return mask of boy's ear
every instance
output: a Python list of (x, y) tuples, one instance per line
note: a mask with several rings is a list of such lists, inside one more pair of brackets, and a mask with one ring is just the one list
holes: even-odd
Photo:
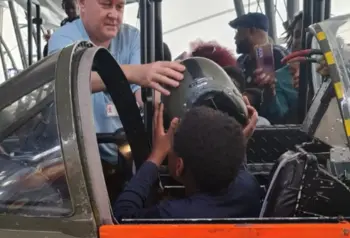
[(181, 177), (183, 175), (184, 171), (184, 166), (183, 159), (181, 157), (177, 157), (179, 158), (176, 158), (176, 162), (175, 175), (177, 177)]

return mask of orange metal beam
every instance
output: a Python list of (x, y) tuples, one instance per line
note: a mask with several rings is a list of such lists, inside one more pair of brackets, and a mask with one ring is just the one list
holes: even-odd
[(102, 226), (100, 229), (100, 238), (237, 238), (314, 238), (350, 238), (350, 223), (339, 223), (337, 224), (231, 224), (185, 224), (163, 225), (159, 224), (153, 225), (112, 225)]

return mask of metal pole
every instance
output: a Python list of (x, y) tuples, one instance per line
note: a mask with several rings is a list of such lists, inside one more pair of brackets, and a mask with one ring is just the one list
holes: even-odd
[(244, 8), (243, 1), (241, 0), (233, 0), (236, 13), (237, 17), (239, 17), (245, 14), (245, 10)]
[(330, 18), (331, 8), (331, 0), (325, 0), (325, 5), (324, 18), (325, 20)]
[(154, 62), (155, 60), (155, 18), (154, 5), (154, 1), (148, 1), (147, 8), (147, 45), (148, 57), (147, 59), (148, 63)]
[(264, 0), (265, 9), (265, 13), (269, 20), (269, 26), (270, 24), (269, 31), (269, 35), (276, 43), (277, 38), (276, 27), (276, 20), (275, 16), (274, 1), (272, 0)]
[[(147, 1), (147, 48), (146, 46), (147, 52), (147, 63), (151, 63), (155, 61), (155, 25), (154, 6), (154, 2), (152, 1)], [(154, 93), (153, 89), (147, 88), (145, 91), (146, 97), (146, 101), (144, 104), (144, 120), (146, 131), (148, 135), (150, 145), (151, 143), (152, 145), (153, 123), (153, 103)]]
[(32, 0), (27, 0), (27, 28), (28, 40), (27, 38), (28, 44), (28, 65), (31, 66), (33, 62), (33, 39), (32, 35), (33, 31), (32, 22)]
[[(2, 45), (0, 42), (0, 55), (2, 63), (3, 71), (4, 76), (5, 80), (8, 80), (9, 76), (8, 78), (8, 71), (5, 59), (3, 50)], [(0, 6), (0, 36), (2, 36), (3, 28), (2, 30), (3, 24), (3, 8), (4, 7)]]
[(8, 4), (11, 16), (14, 29), (18, 46), (19, 51), (23, 67), (23, 68), (27, 68), (28, 66), (26, 55), (26, 52), (24, 46), (23, 39), (21, 34), (20, 29), (17, 18), (13, 0), (9, 0), (11, 1), (8, 1)]
[[(141, 38), (141, 60), (143, 64), (151, 63), (155, 60), (154, 49), (154, 13), (153, 9), (154, 3), (147, 0), (140, 0), (139, 7)], [(149, 143), (152, 144), (152, 126), (153, 106), (152, 102), (153, 98), (153, 90), (148, 88), (142, 88), (142, 97), (144, 104), (144, 122), (146, 131), (148, 135)]]
[(17, 70), (18, 70), (18, 68), (14, 59), (9, 48), (5, 42), (2, 36), (0, 36), (0, 45), (1, 43), (4, 48), (6, 52), (8, 57), (9, 57), (10, 61), (11, 61), (12, 67), (13, 68)]
[(313, 23), (315, 23), (323, 21), (325, 16), (325, 0), (314, 0), (313, 9)]
[(42, 23), (41, 12), (41, 8), (39, 4), (36, 4), (36, 17), (34, 22), (36, 25), (36, 31), (37, 53), (37, 61), (39, 61), (42, 57), (41, 40), (41, 27)]
[[(306, 115), (308, 107), (308, 100), (309, 84), (308, 80), (310, 71), (308, 65), (303, 63), (304, 64), (300, 64), (300, 75), (299, 84), (298, 107), (298, 115), (299, 123), (302, 123)], [(304, 12), (303, 17), (303, 28), (306, 29), (307, 27), (313, 23), (313, 0), (304, 0), (303, 8)], [(303, 31), (302, 38), (302, 45), (303, 49), (308, 49), (311, 45), (311, 38), (313, 37), (307, 37), (307, 35), (305, 31)]]
[(155, 61), (159, 61), (164, 60), (164, 53), (163, 40), (162, 21), (162, 7), (161, 9), (162, 0), (153, 0), (154, 2), (154, 20), (155, 44)]
[(299, 11), (299, 0), (287, 0), (287, 18), (289, 21), (293, 20), (295, 13)]
[[(37, 36), (36, 29), (33, 28), (32, 36), (34, 40), (35, 46), (37, 43)], [(28, 16), (27, 12), (25, 13), (27, 20), (28, 22)], [(34, 18), (33, 21), (35, 20)]]
[(141, 63), (144, 64), (148, 63), (147, 60), (148, 56), (147, 55), (147, 14), (147, 0), (140, 0), (139, 3), (139, 9), (138, 13), (140, 20), (140, 37), (141, 43), (140, 41), (141, 49)]
[(2, 44), (0, 44), (0, 56), (2, 63), (3, 71), (6, 82), (9, 79), (7, 66), (6, 63), (5, 58), (3, 52)]

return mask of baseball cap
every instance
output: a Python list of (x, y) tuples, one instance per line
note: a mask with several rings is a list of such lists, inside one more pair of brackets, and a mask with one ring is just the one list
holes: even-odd
[(232, 28), (237, 29), (238, 27), (247, 28), (256, 28), (264, 31), (267, 32), (269, 28), (269, 21), (266, 15), (256, 12), (252, 12), (243, 15), (229, 22), (229, 24)]

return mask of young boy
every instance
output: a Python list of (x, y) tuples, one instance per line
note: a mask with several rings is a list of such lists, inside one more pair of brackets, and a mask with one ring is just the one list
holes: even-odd
[[(163, 104), (155, 109), (154, 120), (155, 127), (153, 149), (148, 159), (131, 180), (117, 200), (113, 208), (115, 217), (119, 220), (126, 218), (223, 218), (246, 217), (255, 217), (259, 215), (260, 203), (259, 185), (253, 176), (243, 166), (246, 153), (246, 135), (252, 133), (252, 129), (256, 124), (257, 118), (256, 111), (249, 106), (248, 109), (254, 110), (248, 126), (243, 130), (242, 126), (233, 118), (228, 116), (221, 112), (207, 107), (195, 107), (190, 110), (179, 123), (177, 119), (173, 119), (167, 133), (164, 132), (163, 121)], [(152, 186), (158, 178), (158, 168), (168, 154), (168, 165), (171, 176), (184, 185), (187, 197), (182, 199), (163, 201), (153, 207), (145, 208), (144, 205)]]

